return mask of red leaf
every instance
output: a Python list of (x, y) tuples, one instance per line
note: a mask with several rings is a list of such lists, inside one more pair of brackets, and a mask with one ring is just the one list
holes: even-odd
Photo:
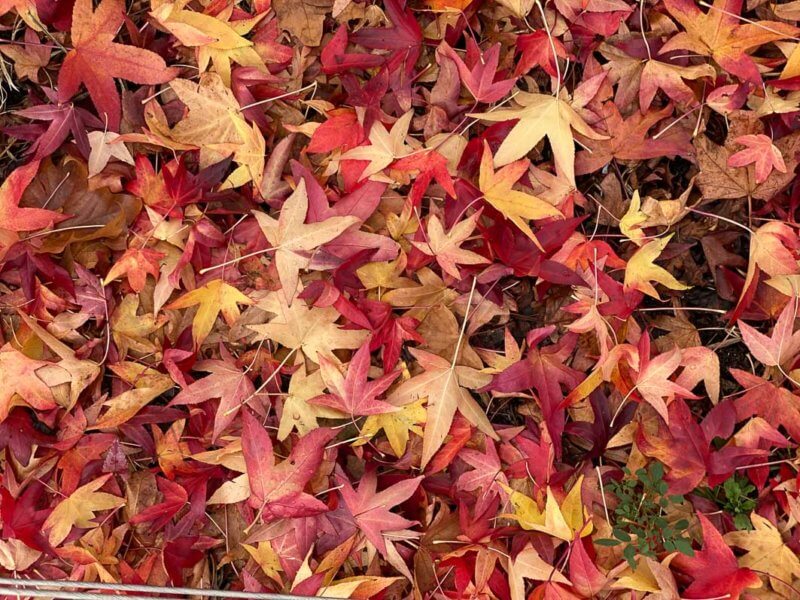
[(114, 131), (118, 129), (121, 116), (121, 109), (114, 78), (121, 78), (138, 84), (157, 84), (167, 82), (178, 73), (175, 69), (167, 67), (163, 59), (152, 51), (112, 42), (125, 19), (125, 3), (121, 0), (102, 0), (96, 10), (92, 10), (92, 0), (76, 0), (73, 11), (71, 38), (73, 48), (68, 52), (59, 71), (58, 84), (59, 102), (68, 102), (84, 83), (101, 117), (107, 124), (108, 129)]

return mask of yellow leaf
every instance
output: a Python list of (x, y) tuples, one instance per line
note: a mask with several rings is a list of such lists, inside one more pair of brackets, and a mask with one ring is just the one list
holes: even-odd
[(640, 226), (647, 221), (647, 216), (641, 210), (641, 200), (638, 190), (635, 190), (631, 199), (629, 207), (626, 213), (619, 222), (619, 228), (622, 234), (638, 246), (641, 246), (645, 235)]
[(427, 412), (424, 406), (426, 398), (422, 398), (408, 404), (402, 405), (399, 411), (368, 416), (362, 428), (361, 433), (365, 439), (359, 440), (355, 445), (361, 445), (378, 433), (382, 428), (395, 456), (400, 457), (404, 455), (406, 450), (410, 431), (422, 437), (423, 431), (420, 425), (425, 423)]
[(247, 326), (258, 334), (256, 340), (269, 339), (287, 348), (298, 350), (302, 349), (304, 356), (317, 363), (319, 354), (331, 356), (334, 349), (358, 349), (368, 336), (368, 332), (361, 330), (347, 330), (339, 328), (335, 323), (341, 316), (334, 307), (309, 307), (303, 302), (295, 302), (289, 306), (282, 292), (273, 292), (258, 303), (258, 307), (277, 316), (267, 323)]
[(308, 375), (304, 360), (301, 356), (300, 367), (292, 374), (289, 384), (288, 395), (284, 397), (277, 437), (279, 441), (285, 440), (293, 430), (297, 431), (301, 436), (318, 427), (317, 418), (342, 418), (342, 413), (326, 406), (312, 404), (307, 400), (324, 394), (325, 386), (319, 369)]
[(222, 184), (221, 189), (232, 189), (240, 187), (251, 181), (256, 189), (261, 189), (265, 164), (266, 147), (263, 135), (255, 123), (250, 126), (240, 117), (233, 117), (233, 121), (240, 138), (240, 143), (233, 146), (233, 160), (239, 165)]
[(356, 269), (356, 273), (363, 285), (365, 289), (370, 290), (378, 288), (389, 289), (408, 287), (413, 287), (415, 284), (412, 280), (402, 276), (407, 264), (407, 255), (402, 251), (395, 260), (386, 262), (370, 262)]
[(354, 600), (366, 600), (378, 594), (390, 585), (397, 581), (403, 579), (400, 577), (355, 576), (333, 581), (330, 585), (323, 587), (319, 590), (319, 595), (328, 598), (350, 598)]
[(658, 293), (651, 282), (657, 282), (672, 290), (685, 290), (691, 287), (681, 283), (665, 269), (653, 263), (660, 255), (674, 234), (652, 241), (639, 248), (629, 260), (626, 269), (624, 283), (625, 289), (636, 289), (649, 296), (660, 299)]
[(509, 561), (508, 574), (512, 600), (525, 600), (525, 579), (536, 581), (550, 581), (567, 585), (571, 585), (568, 579), (552, 565), (545, 561), (532, 546), (528, 546), (519, 553), (513, 560)]
[(509, 9), (513, 14), (521, 19), (526, 17), (530, 12), (535, 3), (534, 0), (496, 0), (497, 3)]
[(733, 531), (724, 536), (726, 543), (741, 548), (747, 552), (739, 558), (739, 564), (743, 567), (749, 568), (757, 572), (769, 574), (772, 589), (791, 598), (791, 589), (785, 583), (800, 577), (800, 560), (797, 556), (784, 541), (780, 532), (769, 520), (753, 511), (751, 519), (754, 529), (749, 531)]
[(114, 365), (110, 365), (110, 369), (121, 378), (135, 387), (108, 400), (103, 404), (109, 408), (90, 429), (103, 429), (116, 427), (126, 422), (138, 413), (142, 408), (168, 390), (173, 387), (174, 383), (170, 377), (146, 366), (131, 362), (122, 362)]
[(576, 536), (581, 537), (589, 535), (594, 529), (588, 512), (581, 501), (581, 489), (583, 477), (581, 476), (567, 496), (560, 507), (550, 487), (547, 488), (544, 512), (540, 510), (536, 502), (531, 498), (501, 483), (500, 484), (509, 494), (515, 513), (502, 516), (516, 519), (524, 530), (540, 531), (565, 541), (572, 541)]
[(410, 352), (415, 356), (424, 370), (418, 375), (398, 386), (387, 400), (398, 407), (422, 399), (427, 399), (427, 415), (423, 441), (421, 464), (424, 468), (441, 446), (448, 433), (457, 410), (473, 425), (494, 439), (499, 439), (487, 417), (484, 410), (473, 397), (469, 390), (462, 386), (461, 378), (472, 374), (470, 369), (459, 367), (440, 357), (425, 351), (411, 348)]
[(183, 10), (189, 0), (179, 0), (175, 2), (158, 4), (150, 14), (185, 46), (196, 48), (197, 63), (201, 73), (205, 71), (211, 63), (225, 85), (230, 87), (231, 75), (231, 62), (235, 62), (242, 66), (255, 68), (266, 71), (264, 62), (255, 50), (253, 42), (242, 36), (247, 33), (266, 16), (266, 12), (249, 19), (244, 19), (230, 22), (234, 3), (217, 15), (208, 15), (191, 10)]
[(520, 119), (498, 149), (493, 161), (498, 166), (506, 165), (523, 157), (539, 143), (546, 136), (549, 140), (558, 172), (566, 177), (571, 184), (575, 185), (574, 161), (575, 155), (574, 141), (571, 130), (575, 129), (580, 134), (591, 139), (599, 140), (608, 138), (591, 129), (566, 101), (551, 95), (520, 92), (514, 98), (521, 106), (517, 108), (501, 109), (490, 112), (468, 115), (486, 121), (499, 122)]
[(229, 146), (241, 144), (242, 140), (236, 122), (239, 117), (240, 107), (233, 94), (218, 75), (206, 73), (196, 82), (184, 79), (174, 79), (169, 85), (189, 111), (168, 133), (171, 139), (182, 144), (190, 144), (200, 149), (200, 165), (202, 169), (216, 163), (230, 155), (233, 151)]
[[(99, 364), (87, 359), (78, 359), (74, 350), (62, 342), (24, 313), (20, 311), (18, 315), (26, 324), (44, 343), (53, 352), (61, 359), (57, 364), (59, 368), (65, 372), (66, 378), (57, 377), (58, 381), (68, 383), (69, 391), (68, 399), (64, 405), (69, 411), (76, 404), (80, 395), (100, 374), (102, 370)], [(50, 383), (51, 389), (55, 388), (56, 382)], [(42, 378), (48, 383), (47, 377)]]
[(98, 525), (92, 521), (96, 512), (117, 508), (125, 504), (125, 499), (107, 493), (98, 491), (112, 475), (107, 474), (77, 489), (67, 498), (57, 505), (44, 523), (43, 528), (49, 531), (49, 542), (54, 546), (59, 545), (69, 534), (73, 527), (92, 528)]
[(272, 547), (269, 541), (259, 541), (257, 546), (253, 546), (248, 544), (242, 544), (242, 546), (259, 566), (266, 575), (275, 581), (282, 582), (279, 572), (282, 571), (278, 555)]
[(252, 300), (237, 289), (221, 280), (221, 279), (211, 281), (204, 286), (191, 291), (170, 304), (165, 308), (172, 309), (185, 308), (199, 304), (199, 308), (193, 320), (193, 337), (195, 346), (199, 347), (211, 331), (220, 311), (228, 325), (232, 325), (240, 314), (238, 304), (253, 304)]
[(514, 162), (495, 172), (492, 163), (492, 156), (488, 144), (484, 141), (484, 148), (480, 167), (479, 186), (486, 201), (516, 225), (531, 239), (538, 245), (538, 241), (529, 226), (526, 220), (550, 218), (563, 218), (563, 214), (553, 205), (535, 196), (513, 189), (514, 185), (527, 170), (529, 165), (528, 160), (521, 160)]

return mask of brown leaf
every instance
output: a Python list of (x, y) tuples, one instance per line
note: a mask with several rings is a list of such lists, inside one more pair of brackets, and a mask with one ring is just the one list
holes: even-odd
[(141, 209), (141, 202), (129, 194), (116, 194), (105, 188), (94, 190), (88, 188), (88, 170), (86, 164), (78, 160), (65, 159), (58, 167), (49, 159), (43, 162), (39, 173), (24, 192), (20, 205), (28, 207), (46, 207), (50, 210), (59, 211), (71, 217), (54, 226), (51, 233), (42, 237), (40, 252), (59, 253), (72, 243), (106, 239), (108, 244), (116, 249), (124, 250), (126, 246), (122, 235)]
[(324, 20), (333, 7), (333, 0), (272, 0), (272, 7), (276, 13), (279, 26), (298, 38), (299, 42), (306, 46), (319, 47), (322, 37)]
[(728, 167), (729, 158), (743, 147), (733, 140), (744, 135), (763, 133), (764, 125), (751, 113), (736, 112), (731, 115), (731, 126), (724, 145), (720, 146), (714, 143), (705, 135), (698, 136), (694, 142), (700, 172), (696, 181), (706, 201), (750, 197), (760, 200), (769, 200), (794, 180), (794, 171), (798, 164), (797, 154), (800, 150), (800, 132), (795, 132), (776, 141), (775, 145), (785, 159), (786, 169), (785, 174), (774, 169), (762, 183), (757, 183), (753, 164), (742, 168)]

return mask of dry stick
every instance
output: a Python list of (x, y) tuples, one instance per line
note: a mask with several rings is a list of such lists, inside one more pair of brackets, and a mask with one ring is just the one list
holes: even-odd
[(240, 107), (237, 112), (240, 112), (247, 109), (272, 102), (284, 98), (297, 94), (308, 89), (314, 88), (316, 89), (318, 85), (316, 80), (310, 84), (295, 90), (289, 91), (274, 97), (269, 98)]
[[(0, 593), (18, 597), (25, 596), (40, 598), (61, 598), (67, 600), (103, 600), (123, 598), (137, 600), (152, 600), (152, 594), (190, 596), (204, 596), (216, 598), (232, 598), (246, 600), (301, 600), (299, 596), (283, 594), (255, 593), (230, 590), (218, 590), (175, 587), (71, 581), (0, 578)], [(64, 589), (87, 590), (104, 590), (106, 593), (78, 592), (69, 592), (59, 591)], [(150, 594), (146, 596), (119, 595), (130, 592)]]
[(277, 246), (248, 253), (248, 254), (208, 267), (204, 268), (199, 271), (199, 275), (203, 275), (211, 271), (228, 266), (229, 265), (237, 263), (243, 260), (271, 252), (275, 251), (281, 247)]
[(60, 229), (52, 229), (32, 234), (26, 237), (21, 239), (20, 241), (27, 241), (34, 238), (41, 237), (52, 234), (61, 233), (74, 230), (93, 229), (102, 228), (106, 226), (105, 224), (95, 224), (93, 225), (83, 225), (68, 227)]
[(753, 230), (746, 226), (733, 220), (723, 216), (705, 212), (697, 209), (693, 207), (685, 207), (690, 211), (705, 216), (709, 218), (718, 219), (726, 222), (730, 224), (743, 229), (751, 235), (755, 235), (755, 232)]
[(671, 311), (686, 311), (709, 312), (720, 314), (724, 314), (728, 311), (722, 309), (718, 309), (702, 307), (649, 307), (645, 308), (637, 308), (636, 310), (640, 312), (648, 312)]
[[(551, 50), (554, 60), (557, 78), (557, 86), (554, 94), (557, 99), (560, 96), (561, 84), (561, 72), (558, 60), (556, 49), (552, 35), (550, 26), (547, 20), (546, 14), (540, 0), (536, 0), (536, 4), (542, 18), (545, 31), (547, 35)], [(525, 22), (528, 27), (533, 30), (528, 23), (526, 16)]]
[(245, 399), (237, 406), (232, 407), (223, 414), (227, 416), (234, 412), (238, 411), (242, 407), (246, 405), (250, 400), (261, 392), (280, 372), (280, 371), (297, 349), (293, 348), (281, 362), (269, 377)]
[(641, 36), (645, 46), (648, 56), (648, 60), (652, 60), (652, 56), (651, 51), (647, 37), (645, 31), (644, 16), (645, 0), (640, 0), (639, 7), (640, 12), (639, 16), (640, 30)]

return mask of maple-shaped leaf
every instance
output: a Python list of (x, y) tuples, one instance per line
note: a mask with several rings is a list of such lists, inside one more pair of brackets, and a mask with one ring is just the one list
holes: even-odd
[(322, 460), (326, 443), (335, 435), (330, 429), (319, 428), (302, 437), (294, 446), (288, 458), (276, 465), (272, 442), (265, 428), (247, 409), (242, 414), (242, 448), (247, 472), (221, 486), (209, 500), (209, 504), (228, 504), (246, 501), (264, 521), (314, 515), (328, 510), (320, 500), (304, 492), (305, 487), (314, 475)]
[[(39, 38), (32, 28), (25, 31), (24, 40), (24, 45), (12, 44), (6, 44), (0, 45), (0, 53), (10, 58), (13, 62), (16, 75), (22, 80), (26, 78), (33, 82), (37, 82), (40, 69), (47, 67), (50, 61), (51, 49), (45, 45), (40, 45)], [(3, 12), (2, 4), (10, 0), (0, 0), (0, 13)]]
[(694, 0), (665, 0), (665, 6), (671, 15), (675, 17), (686, 30), (671, 37), (661, 49), (661, 54), (677, 50), (687, 50), (702, 55), (712, 57), (723, 69), (745, 81), (761, 86), (761, 76), (755, 62), (747, 55), (747, 51), (767, 43), (796, 36), (800, 30), (793, 26), (775, 21), (740, 22), (742, 0), (715, 0), (708, 13), (704, 13)]
[(604, 104), (600, 114), (609, 136), (598, 141), (581, 140), (587, 149), (578, 152), (575, 161), (575, 172), (580, 175), (597, 171), (614, 159), (623, 160), (642, 160), (664, 156), (689, 156), (692, 152), (690, 132), (678, 125), (659, 133), (658, 137), (648, 133), (651, 128), (664, 118), (673, 114), (673, 108), (670, 104), (658, 111), (649, 111), (643, 114), (639, 111), (624, 119), (614, 102), (609, 101)]
[(410, 154), (413, 149), (406, 144), (406, 139), (413, 115), (413, 111), (409, 111), (402, 116), (392, 125), (391, 130), (387, 131), (383, 123), (377, 120), (372, 123), (368, 136), (370, 146), (360, 146), (347, 151), (340, 157), (344, 160), (370, 161), (360, 175), (360, 179), (365, 179), (379, 173), (397, 159)]
[(301, 179), (295, 190), (284, 203), (277, 220), (262, 212), (254, 212), (259, 226), (274, 250), (274, 259), (281, 282), (283, 295), (290, 307), (296, 295), (300, 276), (299, 271), (308, 267), (311, 261), (311, 252), (320, 246), (333, 240), (354, 224), (358, 223), (359, 219), (353, 216), (342, 216), (332, 217), (316, 223), (305, 223), (308, 210), (308, 198), (305, 181)]
[(243, 129), (239, 103), (233, 93), (216, 73), (203, 73), (198, 82), (178, 78), (170, 82), (170, 87), (188, 110), (187, 114), (170, 129), (165, 125), (162, 130), (155, 127), (153, 123), (148, 123), (151, 133), (155, 135), (160, 134), (162, 144), (173, 149), (186, 149), (199, 148), (200, 163), (201, 167), (207, 167), (222, 160), (234, 152), (236, 147), (242, 144), (241, 133)]
[(738, 324), (742, 335), (742, 340), (754, 357), (764, 365), (780, 367), (795, 357), (800, 350), (800, 331), (793, 331), (797, 310), (796, 300), (787, 303), (777, 320), (770, 336), (765, 335), (741, 320)]
[(744, 167), (750, 164), (754, 164), (756, 184), (764, 183), (774, 169), (782, 173), (787, 173), (787, 168), (780, 150), (773, 143), (772, 139), (763, 134), (751, 134), (735, 138), (735, 142), (744, 146), (746, 148), (730, 156), (727, 163), (729, 167)]
[(496, 102), (505, 96), (511, 89), (516, 79), (508, 79), (494, 82), (499, 64), (501, 44), (497, 43), (483, 54), (472, 37), (467, 37), (466, 63), (445, 40), (437, 47), (437, 54), (452, 60), (456, 65), (463, 84), (470, 92), (477, 102), (486, 103)]
[(270, 339), (288, 348), (296, 350), (302, 349), (304, 355), (314, 362), (319, 362), (319, 356), (329, 356), (334, 349), (358, 349), (369, 335), (366, 331), (341, 328), (335, 323), (341, 316), (335, 308), (331, 306), (321, 308), (315, 307), (310, 308), (303, 302), (295, 302), (289, 305), (283, 293), (275, 292), (258, 302), (258, 307), (276, 316), (267, 323), (247, 326), (258, 334), (257, 340)]
[(405, 479), (380, 491), (377, 490), (377, 474), (375, 469), (368, 469), (360, 479), (357, 492), (352, 486), (349, 480), (340, 473), (337, 476), (336, 481), (341, 487), (339, 491), (346, 506), (358, 528), (383, 556), (387, 556), (391, 542), (387, 541), (386, 534), (403, 532), (416, 523), (390, 511), (391, 508), (409, 499), (421, 483), (423, 476)]
[[(669, 492), (675, 494), (685, 494), (694, 490), (708, 475), (708, 483), (711, 488), (728, 479), (736, 468), (763, 459), (765, 452), (756, 448), (738, 447), (730, 445), (719, 451), (712, 451), (711, 440), (718, 434), (713, 429), (714, 425), (713, 418), (701, 424), (697, 423), (685, 401), (679, 397), (669, 404), (669, 423), (659, 420), (655, 430), (649, 430), (642, 425), (637, 432), (636, 445), (645, 455), (658, 460), (668, 467), (668, 472), (664, 479), (669, 485)], [(730, 405), (720, 409), (723, 416), (730, 415)], [(748, 407), (742, 406), (743, 415)], [(719, 437), (728, 437), (728, 433)]]
[[(684, 398), (696, 398), (691, 392), (669, 378), (682, 363), (682, 355), (680, 347), (660, 354), (651, 359), (645, 353), (639, 352), (640, 368), (635, 383), (635, 387), (644, 400), (654, 408), (665, 421), (669, 424), (669, 414), (667, 405), (678, 395)], [(649, 351), (649, 343), (644, 344)]]
[(204, 73), (211, 63), (226, 87), (231, 87), (231, 62), (234, 61), (243, 66), (264, 69), (264, 61), (256, 51), (254, 42), (243, 37), (248, 33), (265, 17), (264, 13), (251, 18), (230, 21), (235, 6), (230, 5), (214, 14), (188, 9), (186, 0), (153, 4), (151, 15), (164, 27), (169, 31), (185, 46), (196, 49), (195, 53), (199, 70)]
[(366, 438), (359, 443), (364, 444), (382, 429), (395, 456), (400, 457), (404, 455), (408, 446), (409, 434), (412, 432), (421, 437), (423, 436), (423, 430), (421, 426), (426, 422), (427, 414), (425, 406), (425, 397), (407, 404), (398, 406), (398, 411), (371, 415), (367, 418), (361, 428), (361, 434)]
[(57, 407), (52, 391), (45, 381), (37, 375), (37, 371), (46, 367), (52, 363), (31, 359), (7, 343), (0, 348), (0, 370), (3, 374), (4, 384), (0, 393), (0, 423), (6, 419), (15, 403), (14, 397), (21, 398), (24, 403), (38, 410), (49, 410)]
[(497, 3), (509, 10), (520, 19), (527, 17), (534, 5), (535, 0), (497, 0)]
[(533, 499), (507, 486), (503, 486), (510, 498), (515, 513), (502, 515), (516, 520), (524, 530), (540, 531), (549, 535), (568, 542), (591, 534), (593, 527), (588, 511), (583, 504), (581, 498), (581, 492), (583, 477), (581, 476), (575, 483), (560, 505), (550, 486), (547, 486), (545, 506), (543, 512)]
[(736, 321), (755, 296), (760, 271), (776, 279), (782, 276), (790, 276), (798, 272), (798, 263), (794, 256), (798, 248), (798, 241), (794, 231), (788, 224), (778, 221), (770, 221), (755, 230), (750, 237), (750, 244), (748, 266), (741, 294), (737, 304), (730, 314), (731, 323)]
[(528, 545), (512, 559), (508, 561), (508, 572), (511, 596), (511, 600), (525, 600), (525, 579), (536, 581), (550, 581), (570, 585), (570, 581), (553, 565), (546, 562), (532, 545)]
[(753, 526), (753, 530), (734, 531), (724, 535), (724, 541), (730, 545), (740, 548), (746, 552), (739, 560), (740, 565), (762, 574), (768, 575), (773, 590), (785, 597), (790, 597), (794, 591), (788, 583), (800, 577), (800, 560), (797, 555), (787, 544), (778, 528), (771, 521), (755, 512), (749, 516)]
[(489, 145), (485, 141), (480, 165), (479, 186), (485, 200), (500, 213), (511, 221), (535, 243), (539, 243), (535, 235), (526, 221), (531, 220), (550, 218), (563, 218), (563, 213), (547, 201), (530, 194), (513, 189), (514, 184), (527, 172), (530, 163), (525, 159), (519, 160), (505, 166), (495, 172), (492, 162), (492, 155)]
[(455, 198), (456, 194), (452, 178), (448, 170), (448, 161), (446, 157), (434, 150), (420, 150), (400, 158), (392, 163), (390, 167), (392, 171), (416, 172), (412, 186), (409, 192), (409, 200), (413, 206), (420, 206), (424, 194), (431, 182), (435, 179), (448, 195)]
[(239, 136), (239, 142), (229, 146), (233, 156), (233, 160), (239, 165), (222, 184), (221, 189), (238, 188), (252, 181), (254, 187), (260, 190), (262, 186), (265, 163), (266, 149), (265, 140), (257, 124), (248, 125), (242, 118), (233, 116), (232, 119), (236, 130)]
[(133, 362), (121, 362), (109, 367), (122, 381), (134, 387), (110, 398), (103, 403), (109, 408), (98, 418), (92, 429), (109, 429), (120, 426), (130, 420), (143, 408), (152, 401), (174, 386), (172, 379), (168, 376), (153, 369)]
[(45, 228), (69, 218), (70, 216), (39, 208), (20, 208), (19, 203), (24, 192), (36, 175), (39, 167), (39, 160), (26, 164), (14, 170), (5, 180), (0, 188), (0, 229), (16, 232), (29, 231)]
[(326, 112), (326, 120), (314, 130), (307, 148), (308, 152), (315, 153), (327, 153), (337, 149), (347, 151), (359, 145), (364, 139), (364, 132), (355, 110), (348, 108), (337, 108)]
[(631, 56), (618, 47), (603, 43), (599, 49), (600, 53), (609, 60), (607, 67), (612, 82), (617, 84), (615, 102), (618, 107), (627, 107), (638, 99), (640, 113), (647, 113), (658, 90), (662, 90), (670, 99), (681, 107), (688, 107), (698, 104), (696, 94), (683, 80), (696, 80), (706, 77), (712, 78), (717, 75), (713, 66), (708, 64), (683, 66), (668, 62), (659, 61), (649, 57), (644, 59)]
[(21, 126), (17, 128), (9, 127), (5, 131), (17, 137), (33, 142), (27, 150), (26, 154), (32, 154), (35, 160), (40, 160), (50, 155), (58, 149), (71, 133), (75, 142), (83, 156), (90, 156), (91, 149), (87, 132), (88, 127), (104, 127), (105, 123), (94, 116), (91, 112), (72, 103), (62, 104), (57, 103), (57, 93), (49, 88), (42, 88), (45, 95), (53, 104), (41, 104), (15, 111), (16, 115), (39, 121), (49, 122), (49, 126), (34, 125)]
[(548, 35), (546, 30), (542, 29), (529, 33), (517, 36), (515, 47), (520, 54), (514, 73), (515, 76), (525, 75), (536, 65), (541, 67), (552, 77), (558, 77), (557, 58), (568, 59), (570, 55), (563, 43), (557, 36)]
[(77, 489), (68, 497), (62, 500), (52, 511), (44, 523), (43, 527), (48, 533), (49, 542), (54, 546), (58, 546), (69, 534), (73, 527), (84, 528), (91, 528), (99, 526), (93, 520), (98, 512), (118, 508), (126, 503), (125, 499), (98, 490), (103, 487), (112, 475), (106, 474)]
[(221, 312), (228, 325), (233, 325), (240, 315), (238, 304), (250, 305), (254, 302), (236, 288), (220, 279), (215, 279), (200, 287), (187, 293), (164, 308), (171, 309), (180, 309), (200, 305), (193, 319), (192, 328), (193, 339), (196, 347), (200, 346), (212, 330), (217, 317)]
[(415, 62), (419, 54), (419, 48), (423, 41), (423, 34), (422, 29), (413, 12), (405, 7), (405, 0), (385, 0), (384, 9), (392, 25), (391, 27), (379, 28), (375, 27), (359, 29), (351, 38), (354, 42), (366, 48), (373, 49), (383, 49), (395, 51), (411, 63)]
[(529, 349), (525, 358), (514, 363), (495, 376), (490, 385), (485, 388), (505, 393), (519, 392), (533, 388), (536, 392), (536, 400), (542, 410), (544, 422), (553, 441), (553, 446), (557, 455), (561, 454), (561, 441), (565, 423), (565, 417), (562, 405), (564, 398), (563, 389), (575, 389), (580, 385), (583, 374), (569, 366), (570, 358), (578, 337), (574, 334), (564, 335), (557, 343), (538, 347), (542, 340), (554, 332), (554, 325), (529, 331), (527, 341)]
[(88, 162), (88, 176), (92, 177), (102, 172), (112, 157), (130, 165), (135, 165), (134, 160), (126, 146), (120, 138), (119, 134), (112, 132), (92, 131), (87, 136), (91, 150)]
[(636, 569), (627, 568), (611, 587), (615, 589), (622, 589), (649, 592), (653, 600), (666, 600), (680, 598), (678, 587), (675, 577), (669, 567), (676, 553), (673, 553), (660, 562), (650, 557), (640, 556), (636, 558)]
[(387, 374), (375, 380), (368, 380), (370, 361), (369, 345), (365, 343), (354, 355), (348, 366), (346, 376), (343, 376), (337, 364), (323, 355), (319, 357), (321, 375), (330, 393), (309, 400), (313, 403), (333, 408), (351, 416), (363, 416), (398, 411), (397, 407), (378, 399), (389, 387), (400, 373), (398, 371)]
[(423, 446), (421, 463), (424, 468), (444, 442), (457, 411), (461, 413), (468, 421), (492, 438), (498, 438), (483, 409), (472, 396), (468, 389), (462, 386), (461, 381), (469, 378), (471, 374), (467, 367), (459, 367), (438, 356), (422, 350), (410, 349), (424, 371), (399, 385), (389, 397), (389, 401), (397, 405), (403, 405), (427, 397), (427, 416), (423, 439)]
[(114, 131), (118, 129), (121, 116), (121, 106), (114, 79), (119, 78), (139, 84), (158, 84), (168, 82), (178, 71), (168, 67), (162, 58), (153, 52), (137, 47), (115, 43), (114, 38), (125, 20), (125, 3), (121, 0), (103, 0), (94, 11), (91, 0), (76, 0), (73, 10), (71, 41), (72, 48), (65, 57), (58, 75), (58, 100), (63, 103), (69, 101), (84, 83), (102, 119), (107, 120), (108, 129)]
[(762, 583), (758, 575), (749, 568), (740, 568), (732, 551), (726, 544), (721, 534), (703, 514), (698, 512), (697, 516), (701, 524), (704, 542), (702, 550), (695, 552), (694, 556), (678, 554), (672, 563), (694, 580), (686, 590), (685, 596), (700, 598), (723, 597), (738, 600), (745, 589), (761, 587)]
[(72, 409), (78, 401), (80, 395), (102, 372), (101, 366), (91, 360), (78, 358), (75, 351), (52, 334), (24, 312), (18, 311), (18, 315), (22, 320), (53, 353), (61, 359), (47, 373), (46, 379), (51, 387), (66, 383), (69, 391), (67, 397), (60, 402), (68, 409)]
[(291, 376), (287, 393), (283, 400), (283, 404), (279, 412), (280, 420), (277, 436), (278, 441), (284, 441), (294, 429), (302, 436), (319, 427), (317, 419), (322, 418), (342, 418), (342, 413), (327, 407), (310, 403), (310, 400), (323, 394), (325, 390), (325, 383), (322, 378), (320, 369), (309, 374), (305, 365), (305, 358), (299, 357), (300, 366)]
[(207, 372), (207, 376), (197, 380), (184, 389), (171, 400), (170, 406), (197, 404), (213, 398), (220, 398), (220, 403), (215, 414), (213, 439), (216, 440), (221, 434), (236, 418), (240, 408), (255, 395), (255, 388), (247, 372), (238, 367), (228, 352), (222, 351), (222, 360), (213, 359), (200, 361), (194, 365), (193, 370)]
[(741, 396), (736, 398), (734, 404), (736, 411), (737, 420), (742, 421), (756, 415), (766, 419), (771, 423), (782, 426), (794, 440), (800, 439), (800, 399), (788, 390), (753, 374), (747, 371), (736, 369), (730, 369), (731, 374), (737, 382), (745, 391)]
[(456, 279), (462, 279), (457, 265), (462, 264), (470, 265), (485, 264), (491, 261), (473, 252), (460, 247), (471, 235), (480, 216), (480, 211), (453, 226), (449, 232), (445, 233), (443, 225), (435, 215), (431, 215), (428, 220), (427, 237), (426, 241), (412, 241), (415, 247), (429, 256), (433, 256), (445, 272)]
[(36, 0), (0, 0), (0, 16), (4, 15), (13, 9), (20, 18), (33, 30), (38, 31), (42, 31), (42, 23), (37, 9)]
[[(771, 139), (771, 147), (766, 155), (759, 155), (759, 161), (774, 163), (776, 153), (780, 154), (786, 170), (774, 169), (760, 173), (767, 176), (759, 183), (755, 170), (757, 164), (744, 163), (738, 168), (731, 168), (729, 164), (732, 157), (741, 153), (741, 144), (737, 141), (741, 138), (752, 139), (752, 136), (764, 136), (764, 125), (752, 111), (732, 111), (728, 116), (730, 124), (728, 135), (722, 146), (716, 144), (704, 135), (697, 136), (694, 141), (698, 165), (700, 169), (697, 179), (698, 186), (706, 199), (734, 199), (746, 197), (767, 201), (771, 199), (794, 180), (794, 172), (798, 164), (797, 156), (800, 151), (800, 134), (795, 132), (776, 139)], [(765, 142), (762, 149), (768, 150)]]
[(160, 269), (160, 262), (166, 255), (161, 252), (147, 248), (128, 248), (120, 258), (116, 260), (103, 281), (104, 287), (112, 281), (123, 276), (127, 278), (132, 290), (137, 293), (141, 293), (145, 286), (148, 273), (158, 280)]
[(272, 547), (270, 541), (260, 541), (256, 547), (249, 544), (242, 544), (242, 546), (259, 566), (264, 573), (276, 582), (281, 582), (280, 573), (282, 569), (278, 555)]
[(624, 281), (625, 289), (636, 289), (649, 296), (661, 299), (651, 282), (657, 282), (672, 290), (684, 290), (690, 287), (679, 282), (669, 271), (655, 264), (655, 260), (659, 257), (674, 234), (649, 242), (637, 250), (629, 260), (626, 268)]
[(185, 507), (189, 499), (188, 493), (184, 487), (163, 477), (156, 479), (159, 491), (163, 494), (163, 501), (147, 507), (133, 516), (129, 520), (130, 524), (135, 525), (145, 523), (149, 524), (149, 531), (156, 532), (164, 528), (179, 511)]
[(491, 439), (487, 439), (485, 443), (486, 447), (484, 452), (466, 448), (459, 453), (459, 457), (473, 469), (464, 473), (457, 479), (456, 488), (468, 491), (480, 490), (476, 505), (476, 512), (481, 513), (487, 509), (496, 496), (503, 493), (502, 485), (507, 485), (508, 481), (502, 467), (495, 443)]
[(558, 172), (566, 177), (571, 184), (575, 186), (575, 144), (572, 134), (572, 129), (589, 139), (602, 140), (606, 137), (595, 132), (566, 101), (551, 95), (520, 92), (514, 98), (521, 105), (519, 108), (499, 109), (491, 112), (469, 115), (483, 120), (497, 122), (519, 119), (503, 141), (494, 157), (494, 161), (497, 166), (506, 165), (525, 156), (532, 149), (546, 136), (549, 140)]

